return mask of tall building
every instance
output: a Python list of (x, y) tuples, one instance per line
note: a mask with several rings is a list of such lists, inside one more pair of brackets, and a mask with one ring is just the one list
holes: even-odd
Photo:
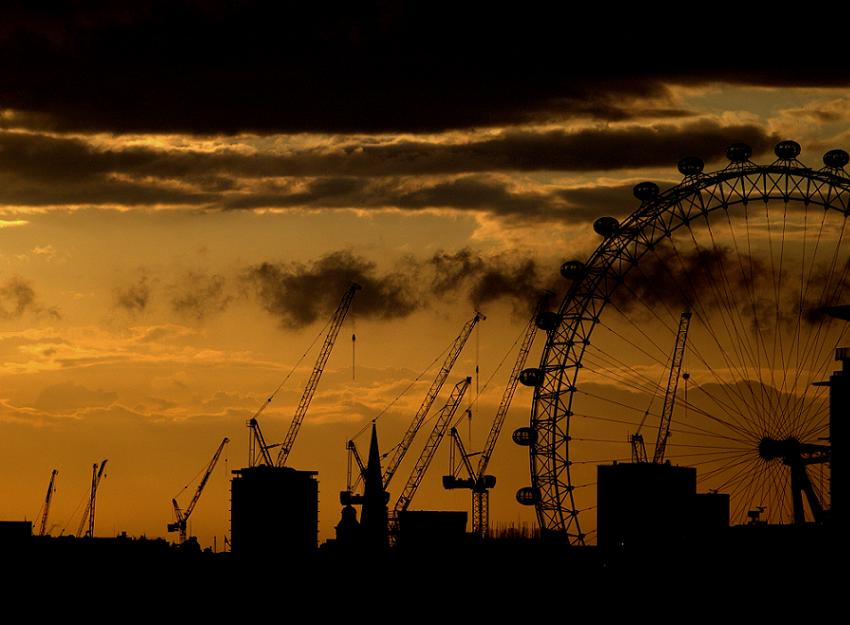
[(287, 467), (258, 466), (234, 470), (231, 485), (231, 548), (234, 555), (249, 559), (271, 556), (297, 557), (310, 555), (316, 550), (318, 541), (318, 484), (316, 471), (300, 471)]
[(729, 496), (723, 493), (696, 493), (697, 473), (695, 468), (675, 466), (668, 463), (619, 463), (597, 466), (597, 513), (598, 545), (605, 550), (629, 551), (655, 548), (699, 540), (727, 527), (729, 523)]

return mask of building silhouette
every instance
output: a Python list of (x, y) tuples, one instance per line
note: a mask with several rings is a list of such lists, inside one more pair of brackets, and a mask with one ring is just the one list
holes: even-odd
[(294, 557), (307, 557), (317, 549), (318, 535), (318, 484), (316, 471), (299, 471), (288, 467), (258, 466), (233, 470), (234, 476), (231, 483), (231, 549), (235, 557), (251, 559), (279, 556)]

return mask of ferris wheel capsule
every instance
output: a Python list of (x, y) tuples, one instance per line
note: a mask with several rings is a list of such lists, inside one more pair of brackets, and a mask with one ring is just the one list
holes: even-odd
[(571, 280), (575, 280), (582, 277), (585, 265), (582, 261), (576, 260), (565, 261), (561, 266), (560, 273), (566, 279)]
[(619, 222), (616, 218), (609, 216), (604, 216), (597, 219), (593, 224), (593, 228), (596, 233), (606, 238), (613, 236), (619, 231)]
[(726, 156), (731, 162), (738, 163), (747, 162), (752, 155), (752, 148), (748, 145), (744, 143), (736, 143), (729, 146), (726, 151)]
[(536, 326), (541, 330), (548, 331), (554, 330), (560, 323), (561, 317), (558, 313), (551, 311), (543, 311), (536, 316), (535, 321)]
[(783, 160), (790, 160), (795, 158), (801, 153), (801, 147), (799, 143), (791, 140), (780, 141), (775, 147), (774, 151), (777, 157)]
[(702, 173), (704, 167), (704, 163), (702, 159), (698, 157), (683, 157), (678, 163), (678, 171), (685, 176), (693, 176)]
[(542, 384), (544, 377), (544, 373), (542, 369), (536, 368), (528, 368), (521, 371), (519, 375), (519, 381), (524, 385), (534, 387), (539, 386)]
[(529, 506), (537, 504), (538, 499), (537, 490), (529, 486), (527, 487), (523, 487), (518, 490), (516, 494), (516, 499), (518, 503)]
[(840, 169), (847, 165), (850, 160), (850, 155), (845, 151), (841, 149), (833, 149), (825, 153), (823, 157), (823, 161), (826, 166), (831, 168)]
[(536, 440), (536, 433), (531, 427), (520, 427), (515, 430), (512, 435), (512, 439), (514, 443), (520, 446), (532, 446)]
[(657, 197), (660, 193), (660, 189), (658, 185), (649, 181), (645, 181), (634, 186), (633, 193), (635, 197), (643, 202), (649, 201)]

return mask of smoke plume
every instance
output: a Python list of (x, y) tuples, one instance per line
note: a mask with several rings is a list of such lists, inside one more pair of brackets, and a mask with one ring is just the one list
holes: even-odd
[(534, 260), (503, 255), (487, 257), (466, 248), (454, 253), (439, 252), (425, 260), (406, 259), (390, 271), (381, 272), (375, 263), (348, 251), (335, 252), (308, 264), (264, 263), (251, 267), (243, 273), (243, 278), (266, 310), (279, 318), (282, 325), (289, 328), (301, 327), (330, 315), (336, 307), (342, 294), (353, 281), (364, 287), (355, 298), (354, 309), (356, 315), (371, 319), (387, 319), (402, 318), (447, 298), (465, 300), (475, 309), (501, 300), (510, 302), (517, 313), (529, 311), (542, 290), (558, 279), (554, 268), (547, 277)]

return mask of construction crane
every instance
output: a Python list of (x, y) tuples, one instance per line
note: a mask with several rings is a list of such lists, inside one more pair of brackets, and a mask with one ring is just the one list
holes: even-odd
[[(450, 464), (451, 475), (443, 476), (443, 486), (447, 489), (469, 488), (472, 492), (472, 507), (473, 533), (485, 538), (489, 530), (489, 490), (495, 486), (496, 478), (485, 474), (502, 429), (519, 381), (519, 375), (525, 365), (539, 327), (546, 327), (548, 322), (552, 321), (551, 313), (544, 313), (544, 308), (551, 294), (547, 293), (538, 303), (525, 329), (519, 351), (483, 449), (480, 454), (476, 471), (469, 460), (474, 454), (467, 453), (457, 430), (452, 427), (451, 434), (453, 443)], [(459, 478), (461, 466), (465, 471), (467, 476), (464, 480)], [(456, 450), (461, 462), (456, 464), (454, 460)]]
[[(652, 462), (659, 465), (664, 462), (665, 451), (669, 435), (673, 412), (684, 356), (687, 337), (692, 313), (687, 310), (681, 313), (665, 394)], [(640, 430), (643, 425), (643, 420), (636, 433), (629, 436), (632, 448), (632, 461), (639, 463), (649, 462), (644, 440)]]
[(175, 498), (171, 499), (176, 519), (176, 521), (167, 525), (168, 532), (178, 532), (179, 544), (185, 543), (187, 536), (187, 523), (189, 518), (196, 506), (207, 482), (214, 469), (225, 446), (229, 442), (229, 438), (225, 437), (218, 447), (204, 473), (195, 492), (194, 496), (185, 510), (181, 510)]
[(51, 475), (47, 491), (43, 505), (38, 528), (38, 536), (44, 536), (47, 530), (47, 524), (49, 512), (53, 494), (55, 491), (55, 479), (58, 474), (58, 470), (53, 469)]
[(275, 444), (267, 444), (260, 428), (259, 423), (256, 418), (252, 418), (246, 424), (250, 428), (251, 432), (249, 440), (249, 467), (253, 467), (263, 463), (267, 466), (273, 466), (273, 461), (269, 450), (275, 447)]
[(92, 477), (89, 501), (84, 512), (76, 533), (76, 538), (87, 537), (93, 537), (94, 533), (95, 518), (96, 496), (99, 484), (103, 476), (107, 461), (105, 458), (100, 464), (94, 463), (92, 466)]
[(455, 339), (439, 371), (408, 429), (404, 435), (401, 441), (395, 449), (385, 470), (383, 478), (384, 488), (388, 489), (390, 483), (411, 445), (416, 435), (466, 343), (474, 328), (479, 321), (487, 319), (480, 313), (476, 312), (472, 319), (465, 324), (460, 333)]
[[(496, 482), (495, 476), (478, 473), (473, 469), (470, 458), (476, 454), (467, 452), (457, 429), (453, 427), (450, 432), (453, 444), (451, 448), (450, 459), (450, 465), (451, 475), (443, 476), (443, 488), (450, 490), (464, 488), (470, 489), (472, 493), (473, 534), (483, 538), (488, 535), (489, 527), (489, 490), (495, 486)], [(458, 477), (461, 465), (465, 471), (468, 477), (464, 479)], [(456, 452), (460, 462), (456, 463)]]
[(441, 410), (437, 418), (427, 441), (406, 484), (393, 509), (393, 516), (397, 519), (399, 514), (408, 508), (447, 430), (472, 380), (471, 376), (467, 377), (455, 385), (448, 400)]
[(306, 386), (301, 397), (292, 422), (278, 453), (276, 465), (280, 467), (285, 466), (299, 430), (316, 390), (342, 324), (350, 308), (355, 293), (362, 288), (359, 284), (352, 283), (343, 296), (330, 322), (326, 337)]
[[(357, 470), (357, 480), (365, 479), (367, 468), (363, 461), (355, 444), (351, 439), (345, 444), (348, 451), (347, 472), (347, 491), (342, 491), (350, 496), (353, 490), (355, 482), (354, 473), (354, 465), (356, 462)], [(341, 494), (341, 497), (345, 498), (346, 494)]]

